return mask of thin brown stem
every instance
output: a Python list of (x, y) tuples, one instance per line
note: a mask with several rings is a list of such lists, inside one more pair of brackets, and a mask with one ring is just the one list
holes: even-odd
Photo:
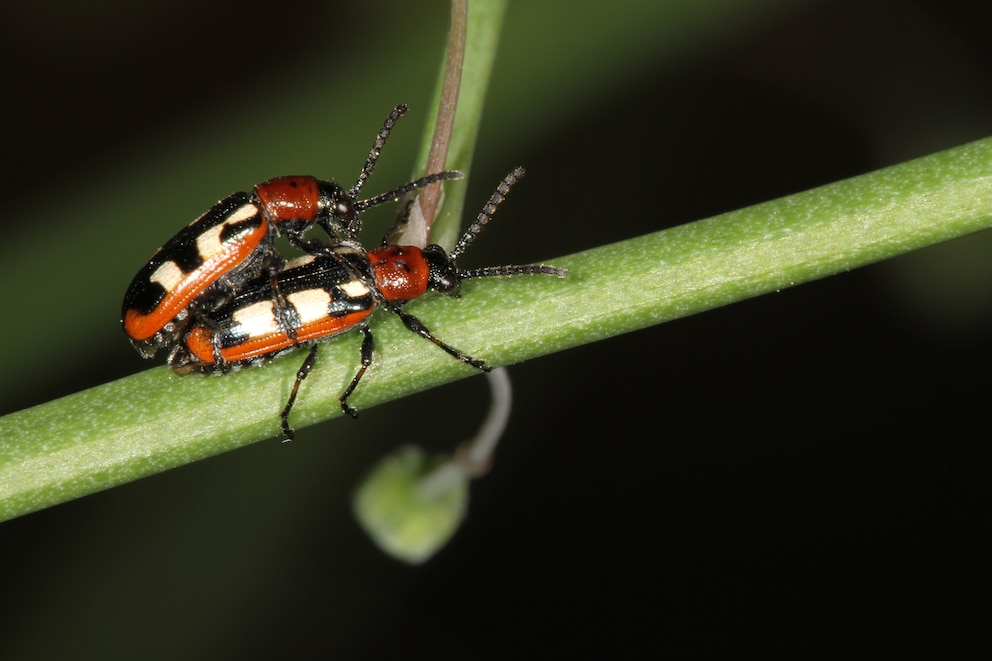
[[(426, 173), (441, 172), (445, 168), (457, 106), (462, 73), (466, 39), (468, 8), (468, 0), (451, 0), (451, 20), (444, 78), (431, 148), (426, 167)], [(425, 187), (418, 200), (426, 223), (428, 236), (436, 216), (441, 190), (440, 183)]]

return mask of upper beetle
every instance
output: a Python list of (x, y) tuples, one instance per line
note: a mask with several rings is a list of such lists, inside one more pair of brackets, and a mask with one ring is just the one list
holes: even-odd
[(275, 238), (284, 234), (291, 245), (305, 252), (319, 252), (327, 246), (326, 242), (305, 238), (305, 233), (316, 225), (324, 230), (333, 244), (356, 235), (360, 226), (359, 213), (366, 209), (395, 199), (409, 191), (437, 181), (461, 178), (459, 172), (441, 172), (412, 181), (386, 193), (364, 200), (356, 199), (375, 166), (379, 154), (397, 119), (407, 111), (407, 106), (401, 104), (392, 111), (379, 133), (357, 182), (348, 190), (333, 182), (319, 180), (311, 176), (283, 176), (258, 184), (249, 192), (235, 192), (220, 201), (162, 246), (136, 275), (125, 294), (122, 312), (122, 324), (133, 345), (145, 357), (152, 357), (158, 350), (174, 346), (198, 311), (216, 307), (247, 281), (268, 271), (271, 275), (277, 272), (285, 260), (275, 251)]

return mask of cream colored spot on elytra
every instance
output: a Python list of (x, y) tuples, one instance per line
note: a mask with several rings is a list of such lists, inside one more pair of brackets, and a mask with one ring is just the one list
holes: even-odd
[(223, 224), (240, 222), (254, 216), (258, 211), (258, 207), (252, 203), (247, 203), (229, 213)]
[(314, 255), (306, 254), (288, 260), (283, 267), (282, 271), (287, 271), (301, 267), (311, 263), (317, 258)]
[(326, 317), (331, 301), (331, 296), (325, 289), (315, 288), (292, 293), (285, 298), (295, 308), (303, 324), (314, 322)]
[(261, 301), (240, 309), (233, 314), (232, 320), (240, 327), (240, 331), (251, 337), (257, 337), (281, 332), (275, 318), (272, 301)]
[(222, 251), (224, 247), (220, 238), (225, 226), (221, 223), (198, 235), (196, 241), (198, 252), (202, 260), (206, 261)]
[(154, 271), (150, 277), (150, 281), (161, 285), (166, 292), (171, 292), (176, 288), (185, 276), (183, 272), (175, 262), (171, 261), (167, 261), (162, 264)]
[(370, 292), (369, 288), (361, 281), (357, 279), (353, 279), (339, 285), (340, 290), (350, 297), (361, 297), (369, 294)]
[[(246, 220), (257, 214), (257, 207), (252, 204), (245, 204), (231, 212), (224, 221), (198, 235), (196, 240), (197, 250), (202, 260), (207, 261), (223, 251), (225, 247), (221, 237), (229, 225)], [(254, 228), (246, 227), (245, 232), (249, 231)], [(228, 236), (228, 242), (236, 237)]]

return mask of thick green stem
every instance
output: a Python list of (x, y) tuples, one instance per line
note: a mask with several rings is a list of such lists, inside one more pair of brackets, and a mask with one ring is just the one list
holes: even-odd
[[(467, 282), (462, 299), (428, 297), (409, 306), (442, 339), (495, 365), (507, 364), (615, 335), (851, 269), (992, 226), (992, 139), (986, 139), (893, 167), (687, 225), (548, 261), (571, 271), (568, 280), (539, 277)], [(267, 365), (218, 378), (177, 377), (164, 366), (0, 418), (0, 518), (9, 518), (277, 435), (280, 411), (303, 352)], [(402, 327), (396, 319), (384, 315), (373, 324), (380, 349), (376, 363), (351, 401), (360, 409), (475, 373)], [(292, 423), (298, 427), (340, 415), (337, 397), (357, 366), (358, 337), (345, 337), (322, 345), (318, 367), (304, 385)]]

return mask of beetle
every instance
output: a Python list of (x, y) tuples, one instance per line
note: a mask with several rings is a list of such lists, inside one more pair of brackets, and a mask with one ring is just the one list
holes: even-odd
[(280, 415), (282, 433), (287, 441), (295, 437), (288, 419), (301, 384), (316, 364), (319, 342), (356, 329), (363, 335), (358, 371), (338, 398), (343, 412), (357, 418), (357, 411), (347, 402), (374, 359), (375, 345), (369, 322), (374, 311), (380, 307), (398, 316), (407, 329), (427, 339), (454, 358), (486, 372), (489, 366), (437, 338), (422, 321), (402, 308), (409, 302), (431, 291), (458, 297), (462, 281), (473, 278), (530, 275), (548, 275), (564, 279), (568, 271), (548, 265), (512, 265), (460, 270), (455, 261), (489, 221), (513, 184), (525, 174), (519, 167), (504, 178), (470, 228), (464, 233), (450, 253), (435, 243), (423, 248), (385, 244), (368, 251), (355, 242), (344, 242), (315, 254), (309, 254), (288, 262), (274, 277), (262, 276), (250, 281), (221, 306), (201, 314), (170, 353), (169, 364), (176, 373), (224, 373), (240, 367), (261, 364), (302, 346), (310, 346), (309, 353), (298, 371), (287, 402)]
[(358, 200), (357, 195), (373, 171), (381, 151), (395, 123), (408, 109), (400, 104), (391, 113), (379, 131), (364, 167), (354, 186), (347, 190), (334, 182), (319, 180), (312, 176), (282, 176), (258, 184), (249, 192), (238, 192), (225, 197), (163, 245), (136, 275), (125, 294), (122, 310), (122, 326), (141, 356), (148, 358), (178, 342), (197, 311), (216, 307), (247, 281), (265, 272), (273, 276), (285, 261), (275, 248), (275, 238), (284, 234), (292, 246), (304, 252), (320, 251), (327, 245), (325, 241), (305, 238), (306, 231), (318, 225), (328, 236), (332, 244), (357, 234), (360, 227), (359, 214), (366, 209), (391, 201), (410, 191), (438, 181), (462, 178), (459, 172), (442, 172), (426, 176), (369, 199)]

